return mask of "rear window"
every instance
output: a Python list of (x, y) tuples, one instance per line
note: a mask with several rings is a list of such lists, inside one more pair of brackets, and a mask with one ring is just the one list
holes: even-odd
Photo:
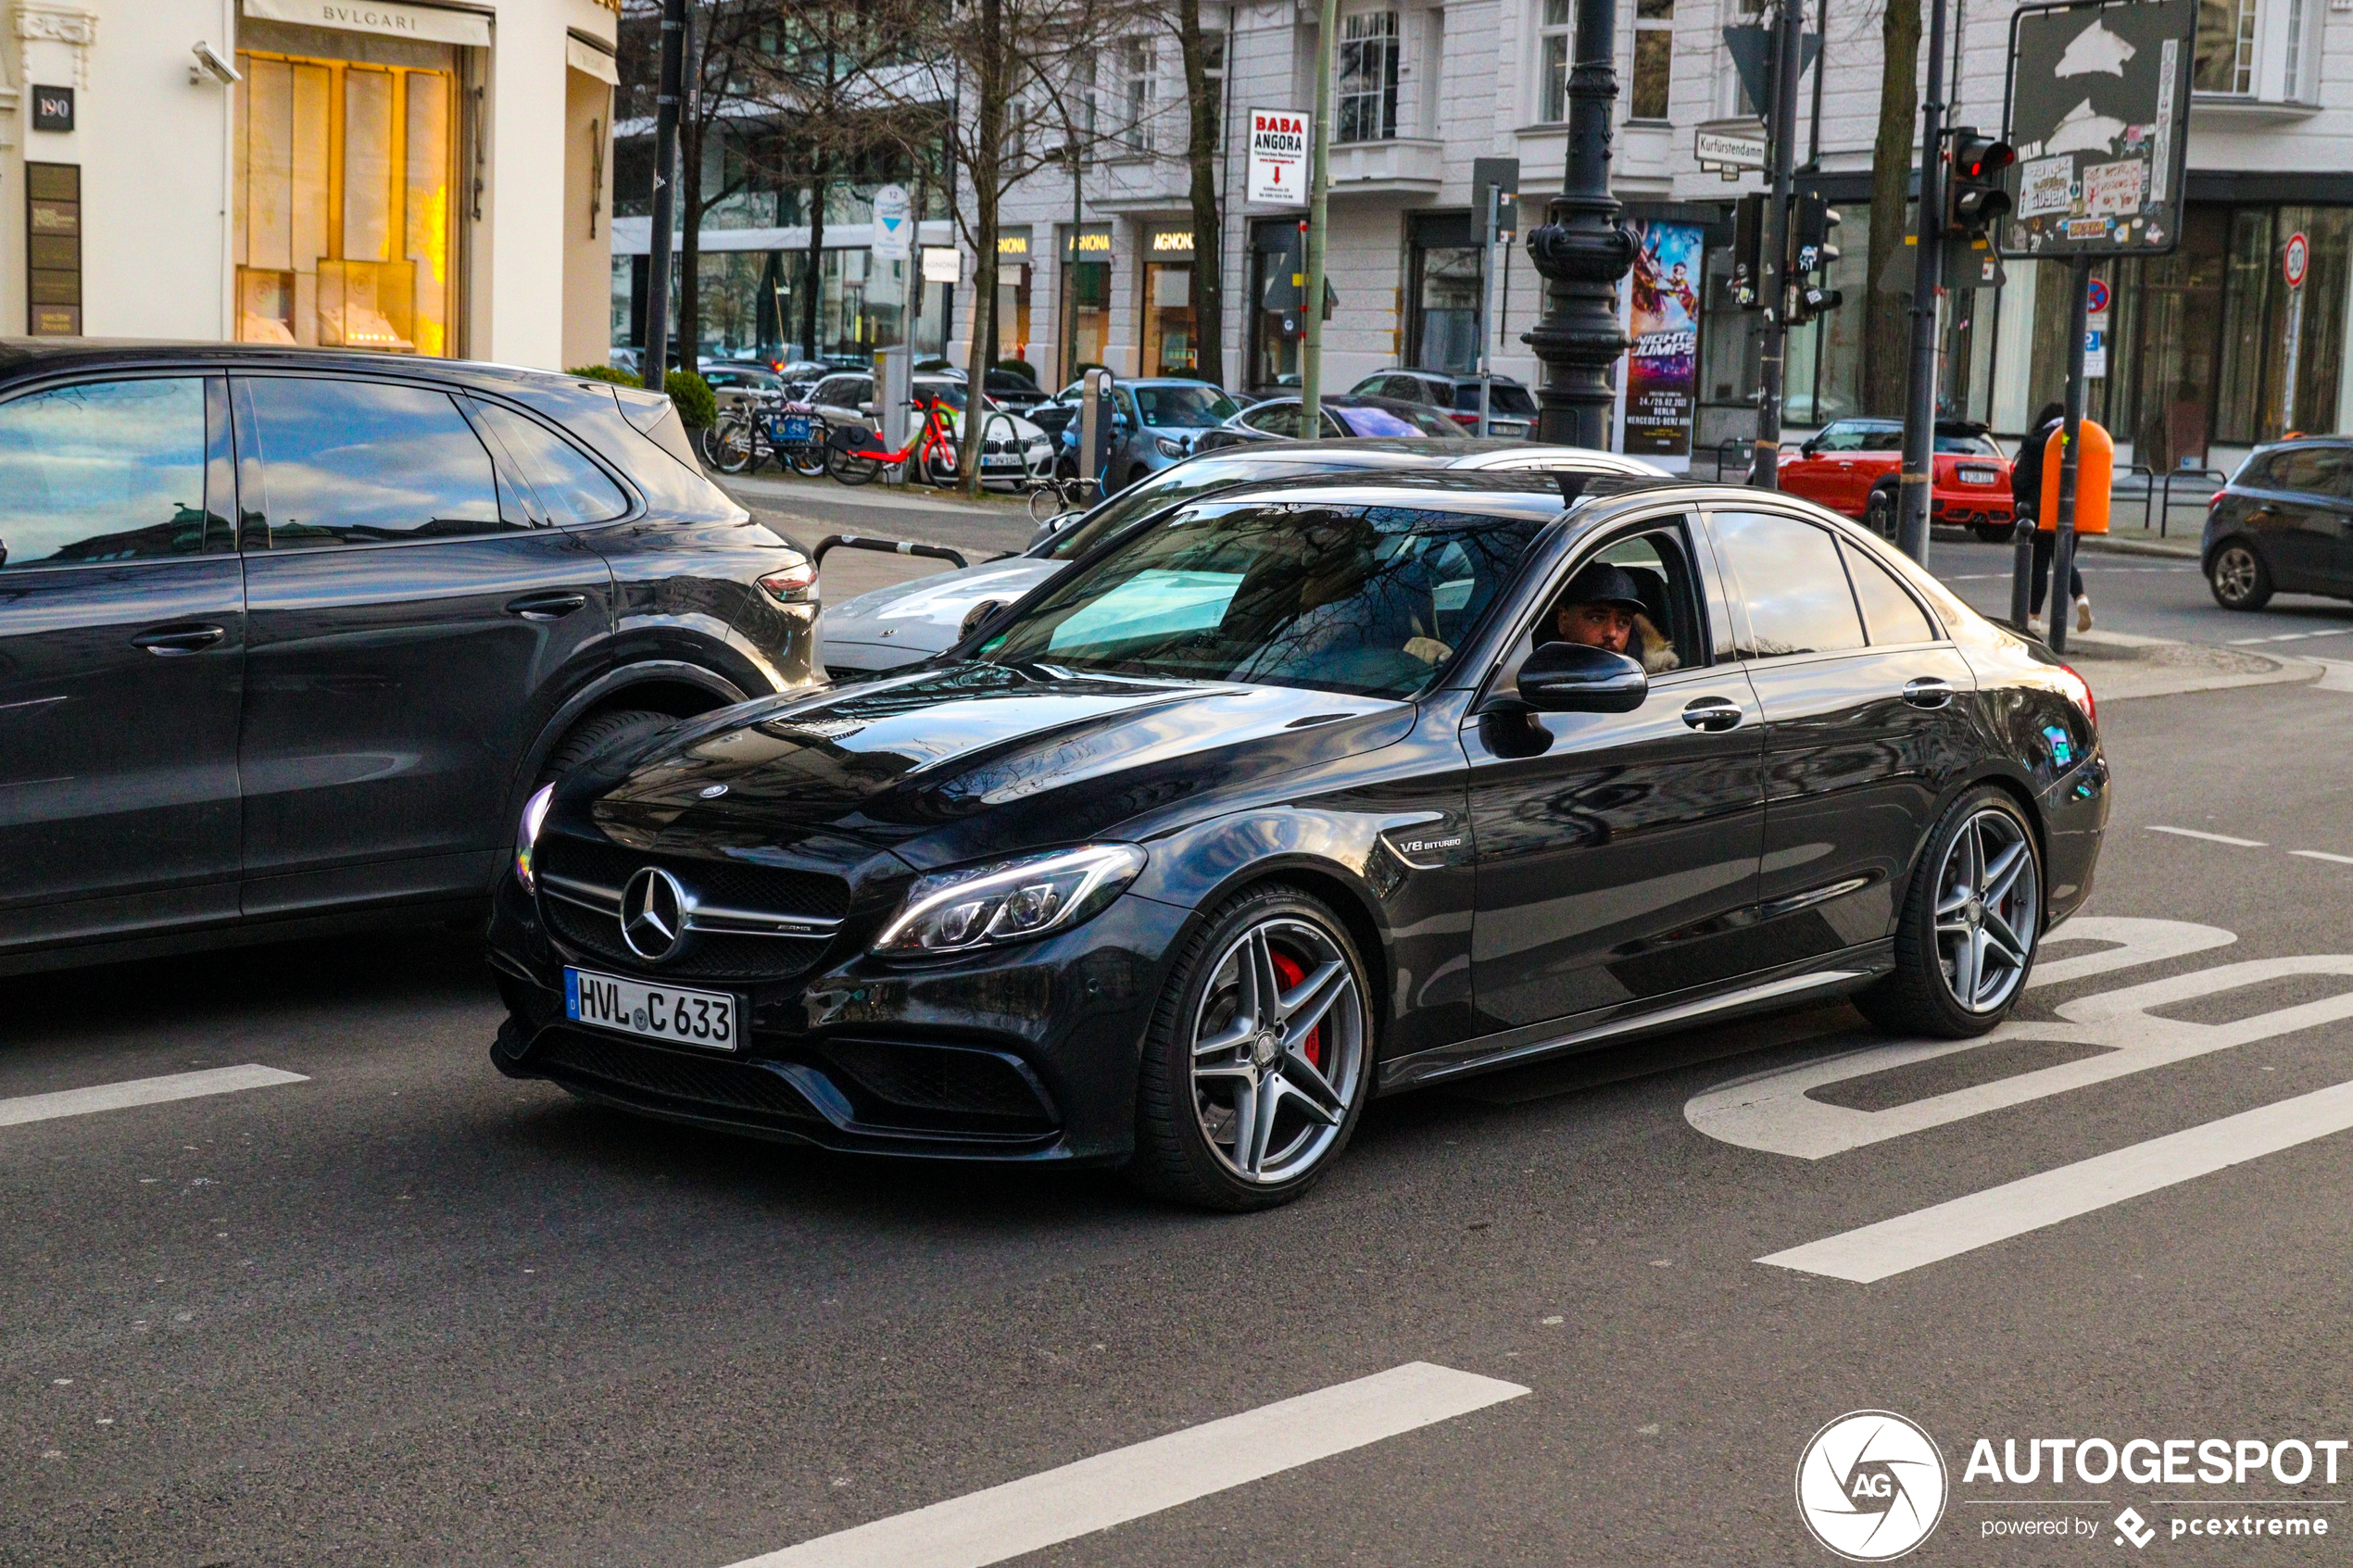
[(1983, 433), (1959, 432), (1940, 429), (1936, 434), (1935, 450), (1941, 454), (1969, 456), (2001, 457), (1999, 446)]
[(1523, 386), (1513, 384), (1497, 384), (1491, 387), (1491, 411), (1520, 415), (1537, 415), (1541, 409), (1529, 390)]

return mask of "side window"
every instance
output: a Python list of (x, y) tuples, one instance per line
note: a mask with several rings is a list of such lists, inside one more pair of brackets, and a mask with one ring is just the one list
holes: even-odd
[(203, 380), (192, 377), (98, 383), (39, 392), (0, 406), (0, 570), (77, 563), (136, 560), (201, 553), (205, 546), (207, 431)]
[(628, 498), (613, 482), (571, 445), (531, 420), (504, 408), (475, 402), (474, 411), (536, 495), (543, 521), (557, 525), (606, 521), (628, 510)]
[(1876, 646), (1935, 641), (1938, 633), (1919, 606), (1885, 568), (1850, 543), (1842, 541), (1841, 546), (1864, 617), (1869, 640)]
[(1835, 539), (1823, 529), (1778, 514), (1724, 511), (1714, 515), (1714, 526), (1739, 596), (1746, 606), (1747, 643), (1736, 650), (1742, 658), (1767, 658), (1864, 647), (1864, 633)]
[(1279, 436), (1295, 437), (1298, 433), (1300, 419), (1300, 406), (1295, 404), (1273, 404), (1251, 411), (1243, 417), (1243, 422), (1252, 428)]
[(1851, 423), (1836, 422), (1823, 432), (1818, 442), (1818, 450), (1834, 452), (1849, 452), (1862, 450), (1864, 433), (1863, 428)]
[(244, 383), (258, 427), (255, 436), (267, 495), (269, 537), (272, 546), (358, 544), (429, 537), (479, 535), (505, 531), (490, 456), (448, 394), (429, 388), (368, 382), (258, 376)]
[(2275, 451), (2271, 453), (2255, 455), (2246, 460), (2232, 483), (2245, 487), (2267, 489), (2283, 487), (2283, 479), (2287, 453)]

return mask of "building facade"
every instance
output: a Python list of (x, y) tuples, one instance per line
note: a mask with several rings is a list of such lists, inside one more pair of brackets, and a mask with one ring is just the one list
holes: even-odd
[(604, 362), (609, 336), (611, 101), (616, 14), (596, 0), (486, 0), (478, 6), (338, 0), (0, 0), (0, 333), (262, 342), (489, 359), (547, 368)]

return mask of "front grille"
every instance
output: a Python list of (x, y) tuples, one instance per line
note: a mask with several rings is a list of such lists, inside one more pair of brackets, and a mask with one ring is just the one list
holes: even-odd
[(673, 978), (750, 982), (789, 980), (803, 974), (821, 960), (833, 938), (830, 931), (799, 935), (691, 928), (677, 952), (656, 967), (626, 947), (616, 910), (621, 891), (640, 868), (656, 865), (672, 872), (694, 901), (711, 910), (837, 922), (848, 909), (848, 884), (837, 877), (797, 870), (645, 854), (616, 845), (551, 837), (539, 846), (540, 909), (550, 931), (566, 945), (640, 972)]
[(824, 1126), (824, 1120), (782, 1075), (767, 1067), (749, 1062), (686, 1057), (674, 1052), (607, 1041), (588, 1035), (556, 1029), (543, 1035), (525, 1064), (554, 1078), (627, 1101), (655, 1100), (671, 1103), (671, 1108), (712, 1112), (747, 1112), (763, 1118)]

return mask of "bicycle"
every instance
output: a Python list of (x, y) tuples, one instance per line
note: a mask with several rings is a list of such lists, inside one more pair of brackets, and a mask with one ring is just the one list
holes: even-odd
[(830, 429), (823, 416), (808, 405), (766, 398), (756, 401), (739, 403), (703, 434), (705, 460), (717, 471), (732, 475), (755, 472), (762, 460), (773, 456), (781, 466), (807, 477), (821, 477), (826, 470), (826, 453)]
[(1034, 524), (1042, 526), (1054, 518), (1072, 511), (1087, 509), (1101, 498), (1101, 480), (1064, 475), (1050, 470), (1033, 476), (1026, 481), (1028, 513)]
[(957, 469), (956, 438), (942, 414), (942, 399), (916, 399), (904, 406), (924, 410), (923, 426), (904, 447), (895, 452), (883, 445), (879, 433), (845, 428), (831, 431), (825, 439), (825, 471), (842, 483), (854, 485), (869, 483), (887, 466), (901, 467), (914, 461), (930, 483), (944, 487), (954, 482)]

